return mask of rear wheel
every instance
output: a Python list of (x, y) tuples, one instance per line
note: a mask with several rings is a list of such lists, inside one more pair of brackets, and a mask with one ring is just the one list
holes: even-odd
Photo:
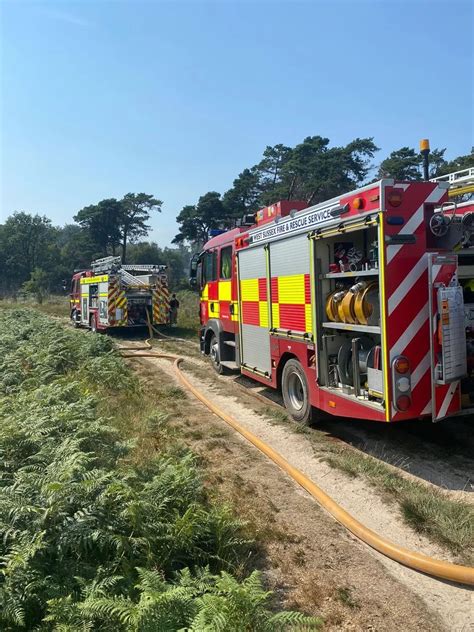
[(75, 328), (79, 328), (80, 324), (80, 314), (74, 309), (71, 313), (71, 321), (73, 325)]
[(282, 393), (285, 406), (293, 419), (299, 423), (304, 424), (309, 424), (312, 418), (312, 408), (310, 403), (308, 382), (303, 369), (299, 361), (295, 359), (291, 359), (284, 365), (282, 376)]
[(210, 351), (209, 351), (212, 364), (214, 369), (217, 373), (221, 375), (225, 373), (226, 371), (225, 367), (223, 367), (220, 361), (220, 349), (219, 342), (217, 336), (213, 333), (210, 340)]
[(96, 333), (98, 332), (97, 323), (97, 317), (94, 315), (92, 315), (90, 319), (90, 328), (91, 332), (95, 334)]

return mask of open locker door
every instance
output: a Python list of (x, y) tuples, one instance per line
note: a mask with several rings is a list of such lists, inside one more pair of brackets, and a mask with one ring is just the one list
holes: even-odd
[(457, 256), (452, 254), (442, 255), (431, 253), (428, 256), (428, 266), (430, 322), (431, 363), (432, 371), (431, 414), (434, 422), (461, 410), (460, 380), (467, 372), (466, 357), (466, 339), (463, 294), (457, 278)]
[(243, 368), (271, 379), (271, 361), (268, 306), (267, 299), (267, 257), (265, 248), (261, 245), (247, 250), (238, 251), (239, 311), (241, 315), (240, 332), (240, 344), (241, 364)]

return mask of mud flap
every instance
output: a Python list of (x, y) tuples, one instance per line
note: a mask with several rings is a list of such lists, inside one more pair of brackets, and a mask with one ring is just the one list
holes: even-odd
[(428, 266), (430, 329), (430, 347), (432, 376), (431, 385), (431, 407), (432, 421), (435, 422), (461, 411), (460, 379), (466, 374), (466, 342), (463, 295), (457, 279), (457, 256), (450, 254), (442, 255), (431, 253), (428, 256)]

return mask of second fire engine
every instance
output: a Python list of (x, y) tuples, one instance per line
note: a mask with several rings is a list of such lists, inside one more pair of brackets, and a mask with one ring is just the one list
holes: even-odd
[(169, 295), (166, 271), (166, 266), (152, 265), (122, 265), (120, 257), (111, 256), (92, 262), (90, 269), (77, 272), (72, 279), (70, 298), (70, 316), (74, 325), (88, 327), (93, 331), (105, 331), (111, 328), (144, 326), (148, 324), (160, 325), (168, 323), (169, 311)]

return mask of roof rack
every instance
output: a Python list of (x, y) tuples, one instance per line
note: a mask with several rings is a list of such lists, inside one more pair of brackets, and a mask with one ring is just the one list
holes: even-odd
[(433, 178), (429, 181), (436, 182), (448, 182), (450, 186), (448, 197), (453, 197), (466, 194), (474, 193), (474, 167), (468, 168)]

